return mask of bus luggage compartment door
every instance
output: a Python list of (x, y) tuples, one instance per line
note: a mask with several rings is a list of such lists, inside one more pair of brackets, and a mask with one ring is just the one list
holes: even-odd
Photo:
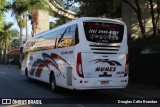
[(67, 84), (68, 86), (72, 86), (72, 67), (67, 67), (66, 70), (67, 70), (66, 75)]

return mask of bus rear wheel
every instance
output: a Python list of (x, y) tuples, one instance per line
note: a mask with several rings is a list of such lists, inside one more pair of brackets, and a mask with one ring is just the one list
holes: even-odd
[(28, 75), (28, 69), (26, 67), (25, 71), (25, 75), (27, 79), (27, 80), (32, 81), (32, 80)]
[(58, 86), (56, 84), (55, 75), (53, 73), (50, 78), (50, 82), (51, 90), (54, 92), (58, 92)]

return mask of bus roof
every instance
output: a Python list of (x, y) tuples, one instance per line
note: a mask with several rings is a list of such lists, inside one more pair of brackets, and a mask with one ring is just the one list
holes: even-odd
[(29, 40), (31, 40), (42, 36), (49, 33), (57, 30), (68, 26), (70, 25), (84, 21), (97, 20), (102, 20), (106, 21), (115, 22), (123, 24), (125, 23), (119, 20), (105, 18), (95, 17), (80, 17), (82, 18), (78, 18), (72, 21), (65, 24), (61, 25), (57, 27), (43, 32), (36, 35)]

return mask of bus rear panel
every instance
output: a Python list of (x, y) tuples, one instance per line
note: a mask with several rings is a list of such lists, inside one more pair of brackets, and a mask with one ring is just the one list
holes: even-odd
[(80, 40), (82, 40), (79, 45), (80, 45), (79, 50), (82, 50), (77, 52), (76, 71), (78, 75), (77, 80), (73, 81), (76, 89), (96, 89), (117, 88), (124, 88), (127, 86), (128, 82), (128, 56), (127, 37), (126, 27), (124, 23), (120, 23), (115, 21), (107, 21), (97, 20), (95, 21), (91, 20), (89, 21), (85, 21), (81, 22), (83, 32), (79, 32), (80, 38)]

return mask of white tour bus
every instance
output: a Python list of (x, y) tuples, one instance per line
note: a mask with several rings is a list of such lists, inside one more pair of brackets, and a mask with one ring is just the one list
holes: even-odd
[(21, 69), (21, 73), (25, 76), (30, 79), (34, 79), (49, 83), (50, 83), (51, 87), (53, 91), (57, 91), (59, 86), (64, 88), (81, 90), (88, 89), (98, 89), (121, 88), (125, 88), (128, 83), (128, 69), (129, 65), (128, 60), (127, 30), (125, 23), (121, 21), (111, 19), (101, 18), (86, 17), (82, 17), (73, 21), (55, 28), (39, 34), (33, 37), (24, 44), (23, 49), (23, 59)]

